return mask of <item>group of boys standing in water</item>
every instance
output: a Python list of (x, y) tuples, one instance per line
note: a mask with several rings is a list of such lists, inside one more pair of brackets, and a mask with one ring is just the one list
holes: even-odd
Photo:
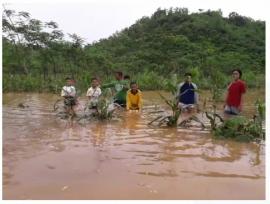
[[(112, 82), (107, 84), (101, 85), (98, 78), (95, 77), (91, 79), (91, 87), (87, 91), (86, 95), (89, 101), (88, 109), (96, 110), (98, 105), (99, 99), (102, 94), (102, 90), (110, 88), (114, 94), (113, 101), (114, 104), (122, 107), (127, 109), (125, 110), (134, 110), (141, 111), (142, 107), (142, 96), (141, 92), (138, 88), (138, 84), (134, 81), (130, 82), (130, 77), (127, 75), (124, 76), (122, 72), (118, 71), (119, 72), (115, 72), (115, 76), (116, 80)], [(70, 77), (66, 77), (66, 85), (62, 88), (61, 95), (64, 99), (64, 103), (66, 111), (70, 114), (75, 115), (74, 108), (78, 103), (76, 97), (75, 80)]]
[[(139, 91), (138, 84), (134, 81), (130, 81), (130, 77), (127, 75), (124, 76), (122, 72), (118, 71), (119, 72), (115, 72), (115, 76), (116, 80), (111, 83), (107, 84), (101, 85), (98, 78), (91, 78), (91, 87), (87, 91), (86, 95), (89, 101), (89, 109), (97, 110), (99, 99), (102, 94), (102, 90), (109, 88), (113, 89), (113, 103), (126, 109), (127, 111), (131, 110), (142, 111), (142, 93), (140, 89)], [(227, 93), (224, 106), (224, 113), (231, 115), (237, 115), (241, 113), (243, 105), (243, 95), (246, 91), (246, 86), (245, 82), (241, 80), (242, 75), (242, 71), (238, 69), (234, 69), (232, 72), (232, 80), (227, 89)], [(196, 84), (192, 82), (192, 74), (186, 72), (184, 81), (178, 85), (176, 98), (177, 100), (179, 110), (180, 109), (184, 112), (191, 112), (195, 110), (200, 111), (199, 106), (199, 99), (197, 89), (198, 89)], [(76, 98), (75, 80), (70, 77), (66, 77), (66, 85), (62, 88), (61, 95), (64, 99), (64, 103), (66, 111), (70, 114), (75, 115), (74, 106), (78, 105), (77, 96)]]

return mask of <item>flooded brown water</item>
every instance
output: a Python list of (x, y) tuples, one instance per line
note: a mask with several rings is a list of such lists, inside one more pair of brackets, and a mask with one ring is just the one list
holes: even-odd
[[(67, 125), (67, 121), (57, 118), (52, 111), (54, 103), (58, 97), (52, 94), (21, 94), (9, 93), (3, 95), (3, 199), (194, 199), (265, 199), (265, 154), (264, 145), (241, 143), (230, 141), (213, 140), (209, 132), (194, 128), (188, 129), (160, 128), (150, 127), (146, 124), (151, 120), (150, 113), (153, 104), (163, 104), (156, 92), (144, 92), (144, 110), (142, 114), (134, 113), (125, 113), (121, 121), (98, 122), (92, 121), (82, 125), (75, 123), (71, 126)], [(257, 98), (264, 98), (264, 91), (249, 91), (246, 97), (243, 115), (251, 116), (255, 111), (253, 104)], [(18, 108), (19, 103), (28, 104), (29, 108)]]

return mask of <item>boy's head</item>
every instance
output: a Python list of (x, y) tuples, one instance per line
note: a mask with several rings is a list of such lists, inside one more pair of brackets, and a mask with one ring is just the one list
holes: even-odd
[(75, 80), (71, 77), (66, 77), (65, 80), (66, 80), (66, 84), (69, 86), (70, 86), (75, 84)]
[(236, 80), (241, 79), (242, 75), (242, 71), (239, 69), (235, 69), (233, 70), (232, 71), (232, 76), (233, 80)]
[(125, 75), (124, 78), (124, 80), (130, 80), (130, 76), (129, 75)]
[(95, 88), (99, 85), (99, 80), (95, 77), (94, 76), (91, 80), (91, 85), (94, 89)]
[(115, 78), (118, 80), (122, 80), (123, 78), (123, 72), (119, 71), (115, 72)]
[(192, 74), (190, 73), (185, 73), (184, 77), (185, 75), (185, 81), (187, 82), (191, 82), (192, 81), (191, 76), (192, 78)]
[(138, 86), (136, 82), (131, 82), (130, 84), (130, 88), (132, 92), (136, 91), (135, 92), (138, 90)]

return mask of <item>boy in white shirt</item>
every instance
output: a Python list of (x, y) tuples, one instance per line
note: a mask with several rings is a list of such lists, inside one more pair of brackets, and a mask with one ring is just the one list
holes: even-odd
[(75, 112), (73, 108), (77, 103), (76, 100), (76, 90), (74, 85), (75, 83), (74, 79), (70, 77), (67, 77), (66, 80), (66, 85), (62, 88), (61, 95), (63, 98), (64, 96), (64, 101), (65, 109), (67, 113), (73, 116), (75, 115)]
[(92, 78), (91, 81), (91, 87), (87, 90), (87, 94), (86, 95), (89, 99), (89, 109), (96, 109), (97, 107), (98, 102), (99, 98), (99, 97), (101, 94), (102, 93), (100, 88), (99, 86), (99, 82), (97, 78)]

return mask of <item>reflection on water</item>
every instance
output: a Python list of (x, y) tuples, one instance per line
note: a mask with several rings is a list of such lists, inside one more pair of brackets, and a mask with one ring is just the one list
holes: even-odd
[[(72, 126), (67, 125), (67, 121), (56, 118), (52, 110), (57, 96), (50, 94), (4, 94), (3, 109), (3, 193), (4, 199), (265, 199), (265, 154), (264, 145), (239, 143), (231, 141), (223, 141), (213, 140), (209, 132), (194, 128), (189, 129), (157, 128), (146, 126), (153, 116), (149, 113), (153, 112), (153, 100), (162, 109), (166, 109), (156, 92), (145, 92), (144, 97), (145, 108), (142, 114), (134, 112), (130, 113), (123, 113), (123, 118), (119, 121), (100, 122), (96, 121), (86, 122), (82, 125), (74, 122)], [(250, 116), (254, 113), (253, 103), (259, 97), (263, 97), (263, 92), (248, 93), (246, 98), (245, 115)], [(16, 106), (20, 103), (26, 104), (30, 106), (24, 108)], [(193, 187), (197, 185), (204, 186), (203, 189)]]

